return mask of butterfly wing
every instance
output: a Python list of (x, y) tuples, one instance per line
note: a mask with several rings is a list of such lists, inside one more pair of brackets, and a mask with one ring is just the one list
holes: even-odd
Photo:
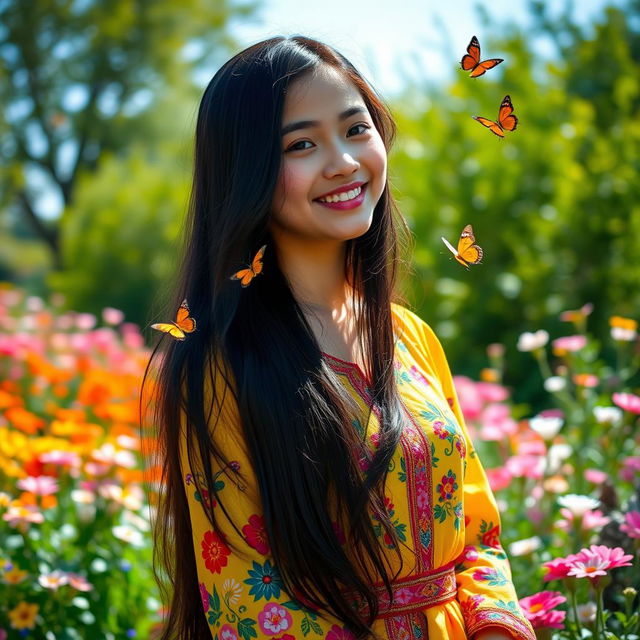
[(178, 310), (175, 325), (185, 333), (190, 333), (196, 330), (196, 322), (194, 318), (190, 317), (189, 313), (190, 313), (188, 305), (185, 298), (182, 303)]
[(257, 275), (261, 273), (263, 268), (263, 264), (262, 259), (267, 245), (263, 245), (259, 250), (254, 258), (252, 262), (252, 269), (254, 274)]
[(493, 68), (499, 64), (504, 60), (495, 58), (483, 61), (477, 64), (470, 74), (470, 77), (474, 78), (483, 75), (487, 71)]
[(151, 328), (162, 332), (167, 333), (176, 339), (181, 340), (185, 340), (185, 333), (176, 325), (172, 323), (158, 323), (156, 324), (152, 324)]
[(518, 119), (513, 113), (514, 109), (509, 95), (506, 95), (503, 100), (500, 106), (498, 118), (498, 122), (502, 129), (509, 131), (516, 130)]
[(463, 70), (468, 71), (474, 69), (478, 64), (480, 60), (480, 47), (478, 39), (474, 35), (466, 49), (467, 53), (462, 58), (460, 63)]
[(503, 139), (504, 135), (502, 128), (499, 123), (483, 117), (479, 116), (472, 116), (475, 120), (479, 122), (484, 126), (490, 129), (493, 133)]
[(252, 277), (253, 276), (253, 272), (252, 272), (251, 268), (245, 268), (238, 271), (229, 278), (232, 280), (240, 280), (244, 279), (249, 273)]
[(483, 252), (482, 248), (475, 244), (475, 238), (472, 227), (469, 223), (464, 228), (461, 234), (458, 244), (457, 252), (460, 257), (465, 263), (465, 265), (472, 264), (478, 264), (481, 260), (483, 256)]
[(455, 248), (450, 244), (446, 238), (442, 237), (441, 238), (441, 239), (445, 245), (454, 256), (457, 256), (457, 252)]

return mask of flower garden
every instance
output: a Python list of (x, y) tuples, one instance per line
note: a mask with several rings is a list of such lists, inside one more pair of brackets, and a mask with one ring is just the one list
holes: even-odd
[[(138, 326), (124, 322), (122, 312), (107, 307), (100, 316), (62, 311), (63, 300), (54, 296), (48, 303), (9, 286), (0, 289), (0, 638), (149, 638), (161, 623), (162, 612), (151, 570), (150, 503), (144, 484), (155, 477), (152, 469), (143, 473), (142, 443), (139, 430), (139, 387), (149, 354)], [(586, 332), (591, 305), (563, 313), (568, 335), (551, 340), (544, 330), (521, 335), (518, 345), (540, 369), (550, 408), (535, 416), (513, 403), (502, 381), (506, 348), (497, 344), (488, 346), (489, 366), (477, 381), (457, 376), (456, 383), (470, 431), (484, 463), (502, 513), (501, 541), (509, 555), (521, 604), (540, 638), (612, 638), (636, 640), (640, 637), (640, 463), (639, 441), (640, 397), (632, 392), (640, 358), (635, 320), (611, 317), (611, 333), (601, 341), (614, 356), (614, 366), (605, 361), (599, 341)], [(483, 544), (497, 545), (498, 523), (488, 523)]]

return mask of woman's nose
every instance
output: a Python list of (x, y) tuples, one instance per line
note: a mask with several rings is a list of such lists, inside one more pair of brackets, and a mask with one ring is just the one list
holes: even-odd
[(325, 171), (328, 178), (336, 175), (350, 175), (355, 172), (360, 168), (360, 163), (354, 155), (342, 147), (336, 147), (334, 152), (328, 162)]

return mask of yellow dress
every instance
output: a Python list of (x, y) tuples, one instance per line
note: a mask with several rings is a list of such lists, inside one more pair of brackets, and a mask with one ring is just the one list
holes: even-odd
[[(445, 355), (432, 329), (409, 309), (393, 304), (396, 378), (407, 421), (400, 443), (390, 465), (385, 494), (387, 509), (400, 539), (410, 548), (401, 547), (405, 571), (393, 582), (394, 600), (390, 607), (386, 590), (378, 587), (381, 611), (372, 628), (380, 637), (395, 640), (459, 640), (470, 638), (482, 628), (498, 626), (518, 640), (535, 640), (535, 634), (519, 607), (507, 557), (499, 543), (500, 517), (484, 471), (466, 431)], [(256, 483), (238, 425), (237, 406), (224, 406), (215, 439), (235, 469), (242, 469), (251, 481), (248, 486), (221, 472), (215, 477), (225, 505), (242, 534), (242, 538), (222, 515), (217, 519), (227, 540), (218, 538), (207, 519), (186, 457), (184, 433), (180, 444), (184, 485), (189, 507), (203, 609), (214, 640), (250, 640), (255, 637), (282, 640), (346, 640), (353, 637), (337, 619), (323, 619), (313, 609), (301, 607), (285, 593), (270, 553)], [(323, 354), (370, 420), (368, 425), (355, 427), (366, 430), (368, 447), (374, 450), (378, 425), (374, 408), (370, 413), (366, 380), (358, 365)], [(384, 532), (371, 513), (372, 524), (383, 538)], [(389, 552), (392, 567), (398, 567), (396, 552)], [(227, 541), (247, 552), (233, 553)]]

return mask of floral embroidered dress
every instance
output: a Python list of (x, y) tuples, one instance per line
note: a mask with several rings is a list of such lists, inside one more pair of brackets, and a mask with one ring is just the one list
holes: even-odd
[[(445, 355), (437, 338), (428, 325), (406, 308), (394, 304), (395, 370), (407, 423), (391, 464), (386, 486), (386, 507), (400, 539), (405, 570), (393, 583), (394, 597), (391, 605), (386, 590), (376, 584), (382, 611), (372, 627), (379, 637), (391, 640), (464, 640), (486, 627), (499, 627), (519, 640), (535, 640), (534, 632), (520, 609), (512, 581), (508, 559), (499, 542), (500, 517), (480, 461), (468, 437)], [(203, 608), (214, 640), (249, 640), (253, 638), (273, 638), (277, 640), (346, 640), (353, 637), (336, 618), (327, 620), (294, 602), (283, 590), (278, 571), (270, 554), (256, 482), (238, 426), (237, 407), (224, 408), (215, 433), (223, 434), (218, 442), (233, 467), (252, 480), (247, 487), (222, 471), (216, 475), (217, 488), (221, 489), (225, 507), (242, 533), (241, 538), (222, 514), (218, 518), (226, 539), (219, 539), (208, 522), (186, 457), (184, 432), (180, 447), (184, 482), (189, 507)], [(378, 426), (375, 407), (372, 412), (366, 378), (358, 366), (326, 354), (322, 355), (369, 418), (369, 424), (353, 423), (365, 438), (370, 451), (375, 449)], [(375, 530), (391, 550), (375, 515), (370, 513)], [(394, 571), (399, 567), (395, 550), (388, 553)], [(231, 552), (230, 541), (245, 551), (242, 555)], [(364, 606), (354, 599), (351, 606)]]

